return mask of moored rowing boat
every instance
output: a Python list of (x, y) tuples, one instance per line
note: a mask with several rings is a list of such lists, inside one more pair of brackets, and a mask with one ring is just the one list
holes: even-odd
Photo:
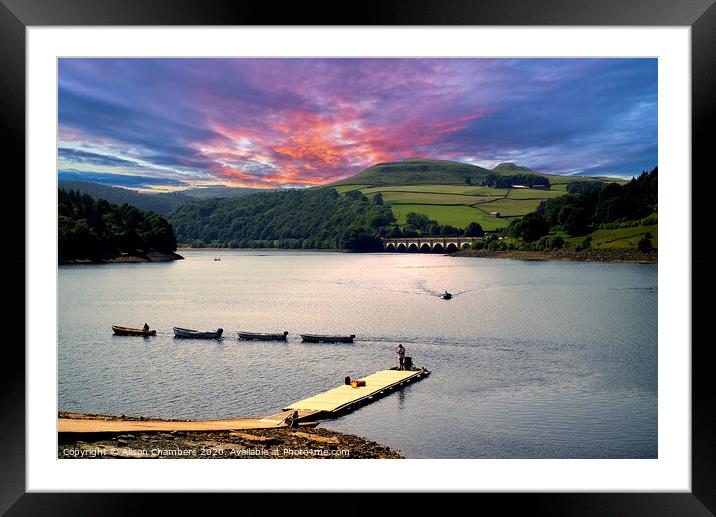
[(220, 339), (223, 332), (223, 328), (219, 328), (215, 331), (207, 331), (209, 332), (202, 331), (198, 331), (193, 329), (189, 329), (177, 327), (173, 327), (174, 334), (176, 338), (210, 339)]
[(126, 336), (141, 336), (145, 337), (152, 336), (156, 335), (156, 330), (146, 330), (139, 328), (132, 328), (120, 326), (112, 325), (113, 330), (115, 335)]
[(279, 340), (286, 341), (288, 332), (286, 330), (282, 333), (260, 333), (250, 332), (238, 331), (238, 335), (240, 339), (245, 340), (261, 340), (266, 341)]
[(348, 336), (322, 335), (306, 334), (301, 334), (302, 340), (306, 342), (314, 342), (312, 343), (323, 342), (332, 343), (337, 342), (352, 343), (355, 337), (356, 336), (352, 334)]

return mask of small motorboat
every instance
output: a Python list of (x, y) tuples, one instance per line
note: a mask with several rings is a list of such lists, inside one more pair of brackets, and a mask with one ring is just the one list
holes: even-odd
[(132, 328), (120, 326), (112, 325), (113, 330), (115, 335), (126, 336), (144, 336), (144, 337), (156, 335), (156, 330), (145, 330), (141, 328)]
[(445, 300), (449, 300), (452, 298), (452, 294), (446, 291), (445, 292), (445, 293), (440, 296), (441, 298)]
[(356, 335), (343, 336), (321, 335), (305, 334), (301, 334), (302, 340), (305, 342), (309, 342), (316, 343), (321, 342), (332, 343), (339, 342), (348, 343), (352, 343)]
[(238, 331), (239, 339), (246, 340), (257, 340), (270, 341), (277, 340), (286, 341), (288, 332), (286, 331), (282, 333), (259, 333)]
[(212, 260), (217, 261), (221, 261), (221, 258), (220, 257), (216, 257)]
[(177, 327), (173, 327), (174, 335), (177, 338), (207, 339), (220, 339), (223, 332), (223, 328), (219, 328), (215, 331), (211, 332), (212, 331), (207, 332), (199, 331), (193, 329), (189, 329)]

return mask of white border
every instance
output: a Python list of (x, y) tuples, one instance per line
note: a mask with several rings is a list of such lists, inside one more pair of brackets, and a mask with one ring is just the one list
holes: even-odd
[[(29, 27), (27, 35), (27, 253), (28, 260), (27, 333), (27, 491), (150, 491), (319, 490), (605, 491), (690, 491), (691, 410), (690, 389), (690, 288), (691, 284), (690, 157), (690, 28), (515, 28), (477, 27), (445, 28), (250, 28), (228, 27), (194, 28), (59, 28)], [(296, 460), (272, 461), (231, 461), (191, 460), (77, 461), (56, 459), (56, 258), (56, 170), (57, 57), (179, 56), (452, 57), (659, 57), (659, 164), (660, 174), (658, 414), (659, 420), (659, 459), (651, 460), (355, 460), (350, 463)]]

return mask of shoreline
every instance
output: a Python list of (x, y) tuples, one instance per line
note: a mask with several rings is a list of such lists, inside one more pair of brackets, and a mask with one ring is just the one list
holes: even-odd
[(321, 249), (285, 248), (248, 248), (212, 247), (191, 247), (179, 246), (176, 251), (247, 251), (251, 252), (255, 251), (264, 252), (321, 252), (344, 253), (354, 253), (350, 251), (341, 249)]
[[(539, 261), (570, 261), (614, 263), (658, 264), (658, 252), (645, 253), (635, 250), (615, 250), (589, 249), (578, 251), (567, 249), (561, 249), (552, 251), (530, 251), (516, 250), (500, 251), (466, 250), (442, 254), (444, 256), (457, 257), (490, 258)], [(321, 252), (344, 253), (358, 253), (363, 254), (382, 253), (399, 254), (395, 252), (355, 252), (337, 249), (294, 249), (272, 248), (202, 248), (178, 247), (177, 251), (212, 251), (219, 252), (232, 251), (255, 252)], [(422, 253), (411, 253), (419, 256)]]
[(58, 259), (58, 265), (102, 264), (129, 263), (169, 262), (176, 260), (183, 260), (184, 257), (175, 252), (166, 252), (151, 251), (143, 253), (131, 254), (123, 253), (117, 256), (99, 256), (88, 258), (76, 258)]
[(450, 257), (497, 258), (519, 260), (547, 261), (556, 260), (574, 262), (601, 262), (615, 264), (658, 264), (658, 252), (646, 253), (634, 250), (610, 250), (588, 249), (580, 251), (562, 249), (553, 251), (524, 251), (520, 250), (500, 251), (466, 250), (451, 253)]
[[(268, 428), (239, 428), (235, 430), (157, 431), (142, 430), (127, 432), (97, 432), (91, 431), (66, 433), (58, 432), (58, 459), (101, 459), (124, 458), (189, 459), (400, 459), (404, 457), (398, 452), (362, 437), (309, 426), (301, 426), (297, 428), (280, 427)], [(146, 424), (154, 422), (190, 422), (186, 420), (177, 420), (90, 414), (75, 412), (58, 412), (58, 419), (69, 420), (95, 421), (99, 424), (109, 422), (140, 422)]]
[(456, 252), (449, 255), (456, 257), (493, 258), (539, 261), (577, 261), (588, 262), (619, 263), (658, 264), (658, 252), (645, 253), (634, 250), (610, 250), (588, 249), (580, 251), (562, 249), (553, 251), (524, 251), (520, 250), (500, 251), (466, 250)]

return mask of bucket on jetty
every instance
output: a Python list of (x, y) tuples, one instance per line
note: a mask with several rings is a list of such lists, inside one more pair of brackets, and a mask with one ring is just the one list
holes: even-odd
[(412, 370), (413, 365), (412, 361), (412, 357), (410, 357), (406, 356), (404, 359), (404, 370)]

